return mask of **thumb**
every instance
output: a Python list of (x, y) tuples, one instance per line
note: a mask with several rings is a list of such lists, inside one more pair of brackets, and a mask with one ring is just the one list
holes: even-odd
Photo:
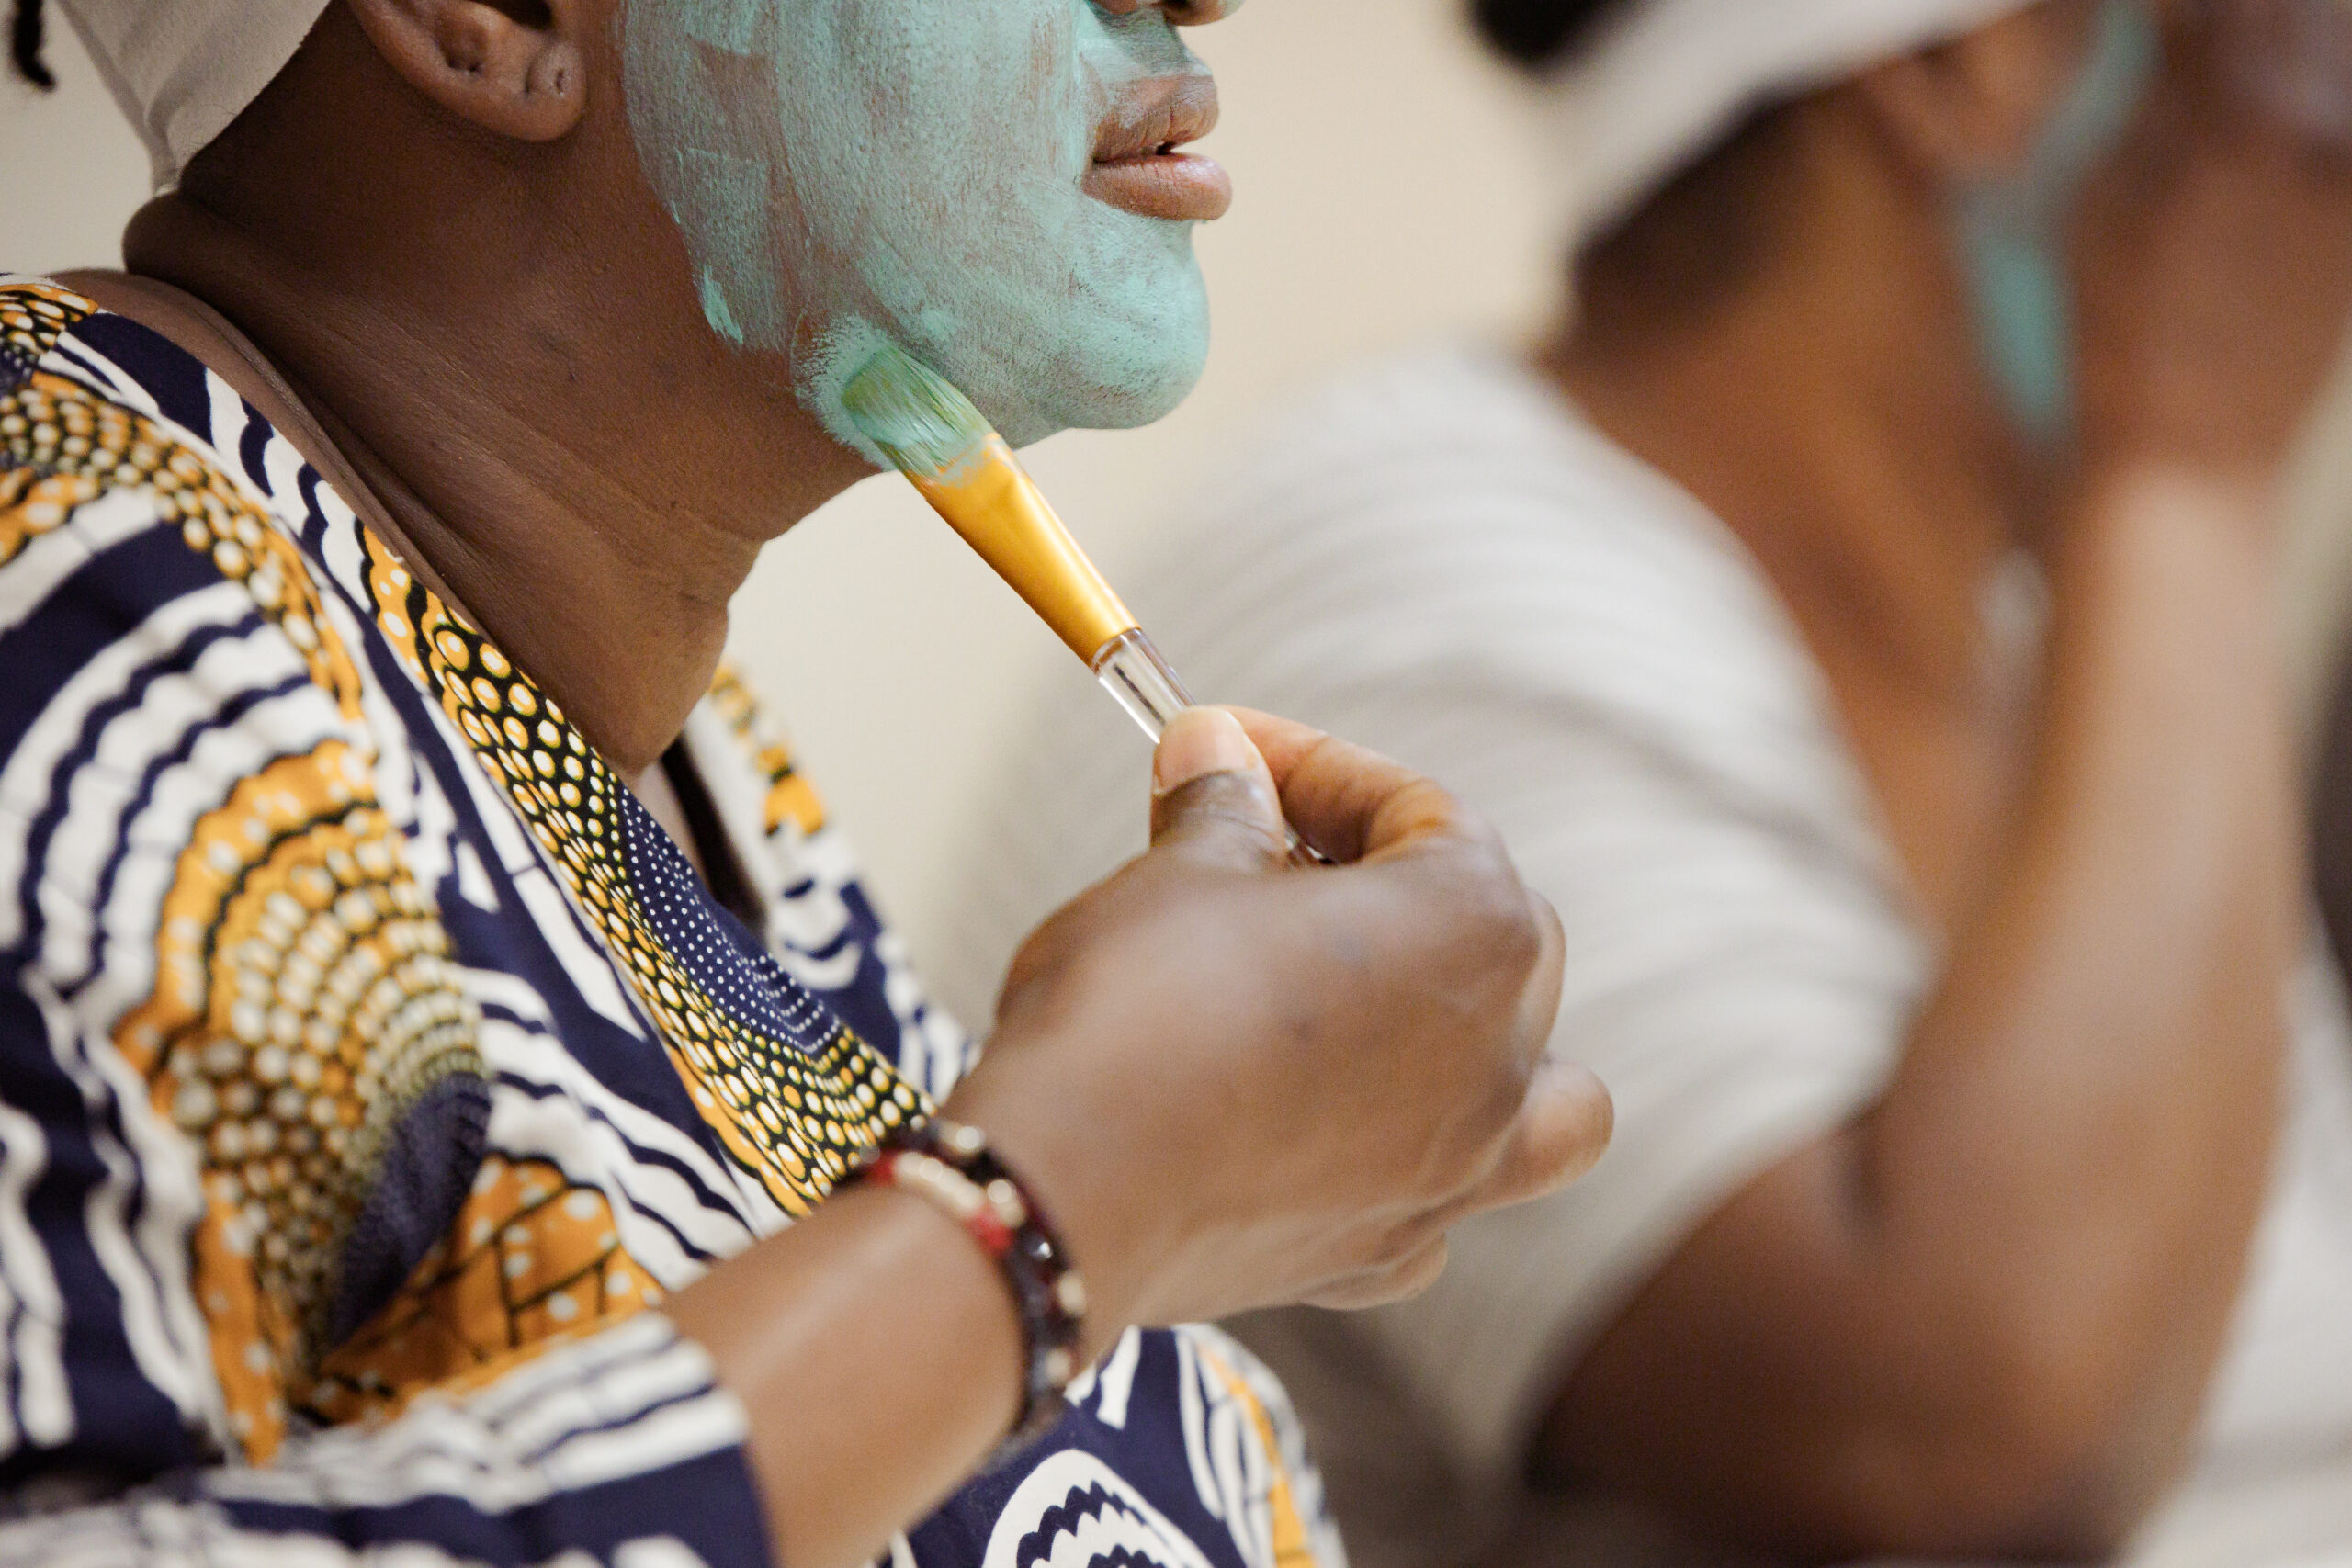
[(1233, 715), (1224, 709), (1193, 707), (1182, 712), (1168, 726), (1155, 756), (1152, 836), (1154, 849), (1172, 849), (1190, 857), (1248, 870), (1283, 861), (1288, 845), (1277, 792), (1260, 750)]

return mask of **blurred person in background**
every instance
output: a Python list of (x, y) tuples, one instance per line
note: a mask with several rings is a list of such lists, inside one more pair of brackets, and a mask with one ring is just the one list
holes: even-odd
[[(2312, 952), (2299, 847), (2302, 811), (2277, 645), (2278, 473), (2352, 307), (2352, 171), (2337, 136), (2352, 69), (2339, 6), (1984, 0), (1481, 0), (1487, 37), (1540, 77), (1577, 257), (1561, 326), (1527, 355), (1464, 348), (1413, 356), (1308, 400), (1210, 492), (1136, 595), (1164, 647), (1202, 687), (1312, 718), (1464, 784), (1563, 912), (1570, 941), (1557, 1047), (1596, 1066), (1618, 1097), (1618, 1143), (1585, 1187), (1459, 1233), (1450, 1271), (1429, 1297), (1361, 1319), (1277, 1314), (1244, 1329), (1301, 1392), (1359, 1565), (1666, 1563), (1916, 1554), (2250, 1563), (2352, 1541), (2352, 1070), (2342, 995)], [(1126, 745), (1076, 702), (1041, 722), (988, 817), (970, 894), (975, 953), (1114, 862)]]

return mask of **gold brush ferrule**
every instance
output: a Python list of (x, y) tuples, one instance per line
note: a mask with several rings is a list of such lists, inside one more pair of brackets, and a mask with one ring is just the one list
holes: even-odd
[(1136, 621), (1091, 564), (1001, 438), (991, 433), (982, 452), (946, 477), (908, 477), (923, 497), (1090, 668), (1102, 647), (1136, 627)]

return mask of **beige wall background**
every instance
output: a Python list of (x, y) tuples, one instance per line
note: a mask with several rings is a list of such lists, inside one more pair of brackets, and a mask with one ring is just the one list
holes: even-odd
[[(1223, 441), (1317, 376), (1384, 349), (1451, 333), (1526, 331), (1541, 315), (1554, 276), (1539, 209), (1541, 151), (1521, 125), (1509, 81), (1478, 56), (1451, 0), (1257, 0), (1233, 20), (1195, 35), (1224, 86), (1225, 116), (1208, 147), (1231, 165), (1241, 194), (1231, 215), (1200, 237), (1216, 314), (1216, 346), (1204, 386), (1178, 415), (1144, 433), (1065, 434), (1032, 454), (1036, 476), (1114, 581)], [(959, 836), (987, 831), (968, 795), (989, 771), (1011, 717), (1039, 684), (1072, 703), (1104, 701), (1089, 678), (895, 479), (862, 484), (771, 547), (736, 604), (734, 651), (775, 705), (918, 956), (952, 917), (953, 891), (941, 877)], [(0, 266), (28, 272), (116, 262), (119, 230), (146, 192), (146, 162), (64, 27), (52, 28), (53, 96), (0, 84)], [(2282, 620), (2301, 669), (2316, 671), (2333, 642), (2338, 584), (2352, 577), (2352, 377), (2326, 412), (2298, 479), (2298, 565)]]

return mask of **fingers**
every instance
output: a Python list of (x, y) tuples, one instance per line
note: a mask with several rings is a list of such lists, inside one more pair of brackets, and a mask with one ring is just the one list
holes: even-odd
[(1303, 725), (1250, 709), (1231, 709), (1263, 755), (1282, 797), (1284, 811), (1305, 837), (1329, 857), (1345, 864), (1361, 860), (1374, 845), (1374, 824), (1382, 810), (1403, 796), (1429, 831), (1441, 829), (1453, 800), (1420, 776), (1398, 763)]
[(1531, 890), (1525, 895), (1534, 915), (1539, 941), (1535, 963), (1521, 997), (1514, 1034), (1532, 1063), (1542, 1060), (1558, 1015), (1564, 977), (1566, 937), (1556, 909), (1545, 898)]
[(1250, 709), (1229, 709), (1255, 742), (1280, 793), (1283, 811), (1306, 839), (1332, 858), (1344, 863), (1378, 856), (1414, 842), (1437, 838), (1498, 847), (1490, 828), (1449, 791), (1401, 763), (1306, 726)]
[(1498, 1165), (1465, 1201), (1464, 1214), (1532, 1200), (1559, 1190), (1588, 1173), (1606, 1151), (1613, 1131), (1613, 1101), (1600, 1081), (1585, 1067), (1547, 1058), (1536, 1067), (1522, 1109), (1509, 1135)]
[(1427, 1234), (1417, 1245), (1320, 1284), (1303, 1298), (1308, 1304), (1337, 1310), (1356, 1310), (1407, 1299), (1431, 1286), (1442, 1272), (1447, 1258), (1446, 1234), (1453, 1224), (1476, 1213), (1536, 1199), (1564, 1188), (1589, 1172), (1605, 1152), (1613, 1129), (1613, 1102), (1600, 1081), (1583, 1066), (1547, 1059), (1537, 1067), (1525, 1101), (1496, 1168), (1477, 1188), (1412, 1223), (1411, 1230)]
[(1216, 708), (1195, 708), (1181, 713), (1169, 726), (1155, 754), (1152, 839), (1154, 849), (1173, 849), (1192, 858), (1240, 869), (1256, 869), (1286, 855), (1286, 834), (1274, 782), (1261, 753), (1234, 716)]
[[(1250, 709), (1191, 709), (1170, 725), (1155, 765), (1155, 846), (1168, 831), (1187, 839), (1194, 820), (1225, 821), (1231, 829), (1261, 817), (1244, 786), (1230, 781), (1199, 788), (1204, 782), (1245, 773), (1267, 792), (1263, 818), (1280, 840), (1285, 816), (1316, 848), (1342, 863), (1374, 858), (1432, 841), (1456, 842), (1500, 856), (1500, 844), (1484, 820), (1440, 785), (1400, 763), (1306, 726)], [(1256, 858), (1243, 855), (1238, 834), (1222, 840), (1223, 852), (1238, 863)]]
[(1304, 1298), (1306, 1304), (1338, 1311), (1354, 1311), (1393, 1303), (1422, 1293), (1441, 1277), (1448, 1260), (1448, 1244), (1442, 1230), (1396, 1261), (1351, 1273), (1320, 1286)]

